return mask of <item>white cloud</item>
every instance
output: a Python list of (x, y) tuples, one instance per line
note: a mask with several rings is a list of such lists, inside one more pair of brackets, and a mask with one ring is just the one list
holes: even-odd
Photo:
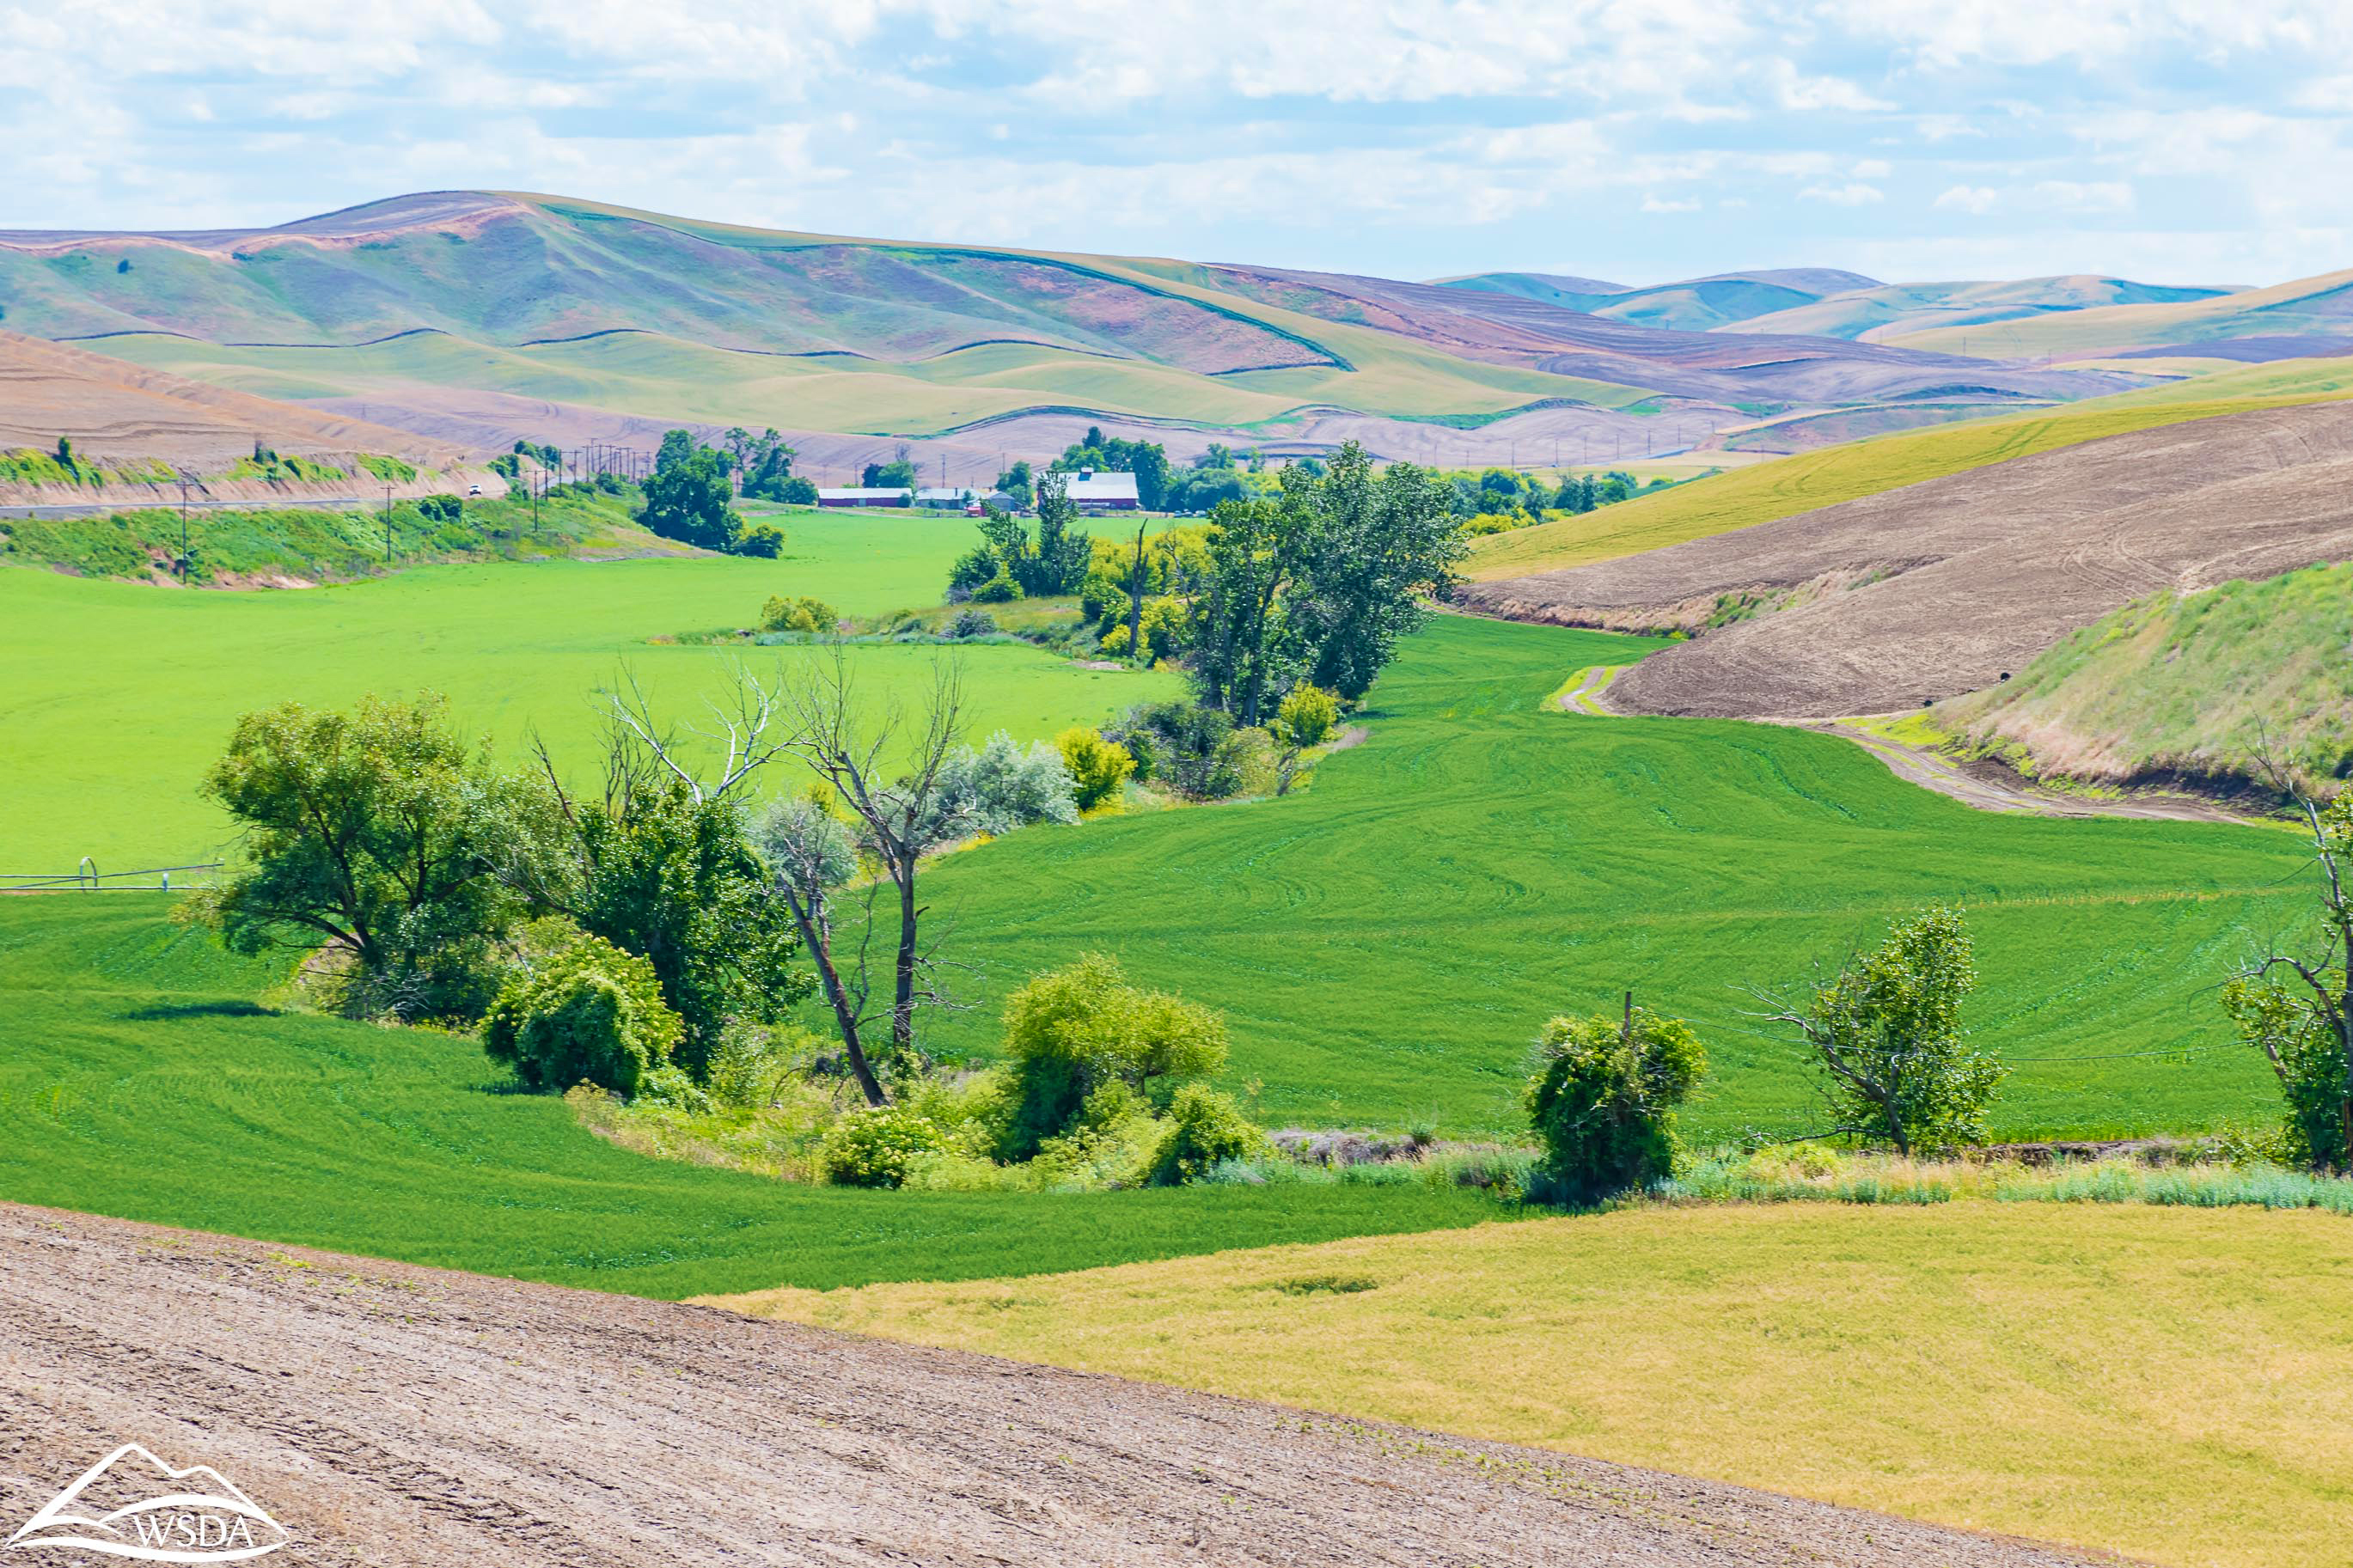
[(2063, 180), (2043, 180), (2032, 186), (2032, 194), (2038, 205), (2083, 214), (2118, 213), (2131, 210), (2136, 203), (2133, 186), (2124, 182), (2084, 183)]
[(1641, 205), (1641, 211), (1652, 214), (1691, 213), (1700, 210), (1701, 203), (1694, 199), (1664, 200), (1646, 194)]
[(1936, 208), (1964, 211), (1975, 215), (1982, 216), (1993, 210), (2000, 198), (2000, 194), (1991, 187), (1957, 184), (1941, 193), (1932, 204)]
[(1842, 206), (1861, 206), (1884, 201), (1884, 192), (1868, 184), (1852, 182), (1839, 185), (1810, 185), (1799, 192), (1801, 198)]

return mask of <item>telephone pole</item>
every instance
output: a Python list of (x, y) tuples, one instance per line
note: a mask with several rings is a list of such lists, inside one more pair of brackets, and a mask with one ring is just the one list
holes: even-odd
[(188, 519), (188, 482), (184, 474), (178, 480), (181, 495), (180, 521), (182, 547), (179, 559), (179, 575), (184, 587), (187, 580), (189, 559)]
[(385, 558), (387, 564), (393, 561), (393, 538), (392, 484), (387, 482), (385, 489)]

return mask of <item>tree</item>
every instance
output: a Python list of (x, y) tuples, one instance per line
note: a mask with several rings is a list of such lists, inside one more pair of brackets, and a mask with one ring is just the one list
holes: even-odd
[(868, 463), (862, 470), (861, 483), (865, 488), (899, 489), (915, 489), (917, 479), (913, 462), (903, 457), (888, 463)]
[(1065, 479), (1051, 471), (1039, 479), (1037, 504), (1037, 542), (1034, 549), (1023, 552), (1019, 559), (1028, 568), (1026, 574), (1011, 562), (1008, 563), (1028, 595), (1050, 595), (1078, 592), (1092, 558), (1091, 537), (1073, 526), (1079, 516), (1076, 504), (1068, 499)]
[[(871, 975), (863, 942), (847, 963), (836, 960), (834, 907), (836, 897), (859, 873), (857, 848), (851, 829), (814, 796), (774, 802), (756, 820), (753, 836), (771, 868), (773, 892), (785, 902), (816, 968), (818, 984), (833, 1014), (850, 1072), (870, 1106), (887, 1105), (889, 1098), (863, 1047), (871, 993)], [(871, 938), (877, 881), (870, 883), (862, 934)]]
[(1008, 999), (1004, 1012), (1003, 1046), (1012, 1086), (1013, 1108), (998, 1153), (1008, 1160), (1029, 1160), (1046, 1139), (1061, 1134), (1076, 1122), (1090, 1095), (1109, 1084), (1119, 1083), (1151, 1104), (1166, 1107), (1180, 1083), (1214, 1074), (1224, 1063), (1229, 1045), (1221, 1015), (1168, 994), (1131, 986), (1115, 959), (1089, 952), (1063, 969), (1037, 974)]
[(897, 896), (897, 938), (892, 964), (891, 1060), (908, 1068), (915, 1059), (915, 1015), (919, 1005), (945, 1005), (946, 998), (934, 981), (937, 953), (923, 947), (918, 888), (922, 859), (950, 834), (962, 837), (961, 821), (943, 809), (963, 724), (964, 697), (960, 667), (946, 659), (934, 666), (932, 689), (919, 715), (913, 715), (895, 699), (875, 708), (860, 700), (848, 648), (836, 643), (822, 656), (807, 659), (784, 695), (796, 721), (796, 732), (786, 744), (857, 821), (861, 847)]
[(1697, 1037), (1684, 1022), (1635, 1007), (1630, 992), (1620, 1016), (1556, 1016), (1548, 1022), (1540, 1038), (1539, 1066), (1525, 1094), (1525, 1105), (1545, 1154), (1545, 1169), (1576, 1200), (1585, 1202), (1672, 1175), (1679, 1147), (1674, 1131), (1674, 1109), (1691, 1097), (1704, 1070), (1705, 1054)]
[(744, 524), (732, 505), (733, 491), (720, 452), (696, 445), (683, 429), (665, 433), (654, 471), (644, 483), (645, 500), (637, 520), (655, 534), (713, 551), (733, 551), (738, 545)]
[(1172, 468), (1161, 444), (1107, 437), (1099, 426), (1089, 426), (1082, 441), (1071, 445), (1052, 465), (1053, 470), (1127, 472), (1135, 476), (1140, 507), (1147, 510), (1161, 510)]
[(1032, 504), (1032, 491), (1033, 480), (1031, 466), (1027, 459), (1018, 459), (997, 478), (995, 488), (1005, 494), (1019, 507), (1026, 508)]
[(1304, 667), (1305, 660), (1289, 619), (1279, 612), (1279, 598), (1294, 579), (1314, 521), (1307, 493), (1314, 481), (1286, 474), (1279, 500), (1224, 502), (1213, 513), (1203, 593), (1193, 599), (1187, 637), (1192, 649), (1191, 678), (1205, 706), (1229, 712), (1243, 725), (1253, 725)]
[(807, 490), (806, 502), (815, 502), (814, 484), (794, 477), (791, 467), (797, 451), (785, 443), (776, 429), (770, 426), (757, 438), (747, 437), (737, 464), (741, 493), (745, 497), (784, 502), (803, 500), (802, 491)]
[(2353, 865), (2353, 789), (2343, 790), (2325, 808), (2310, 798), (2264, 747), (2257, 758), (2273, 784), (2299, 810), (2312, 842), (2317, 885), (2316, 930), (2296, 949), (2272, 948), (2249, 960), (2223, 990), (2222, 1003), (2242, 1039), (2263, 1053), (2280, 1083), (2287, 1109), (2284, 1130), (2290, 1156), (2316, 1168), (2353, 1169), (2353, 889), (2346, 882)]
[(1312, 544), (1303, 553), (1296, 619), (1308, 658), (1308, 679), (1352, 701), (1361, 698), (1391, 658), (1400, 638), (1423, 624), (1425, 595), (1446, 593), (1452, 584), (1451, 567), (1468, 552), (1435, 474), (1408, 463), (1394, 463), (1377, 479), (1364, 448), (1351, 441), (1335, 457), (1324, 478), (1312, 485)]
[(1834, 1124), (1824, 1131), (1889, 1143), (1907, 1158), (1916, 1147), (1981, 1142), (1985, 1108), (2007, 1070), (1991, 1055), (1968, 1047), (1960, 1016), (1961, 1000), (1976, 984), (1972, 945), (1958, 909), (1934, 907), (1893, 926), (1884, 942), (1871, 953), (1851, 955), (1835, 977), (1816, 984), (1811, 998), (1796, 1006), (1784, 1002), (1765, 1018), (1796, 1028), (1815, 1064)]
[(411, 703), (365, 697), (353, 713), (320, 712), (291, 702), (240, 718), (225, 755), (208, 770), (199, 788), (242, 826), (241, 864), (216, 887), (193, 896), (185, 915), (216, 929), (230, 950), (251, 954), (274, 947), (326, 948), (345, 961), (340, 1004), (353, 1014), (388, 1013), (403, 1018), (470, 1018), (489, 1001), (488, 945), (515, 916), (514, 900), (481, 871), (505, 837), (508, 816), (488, 768), (448, 728), (445, 700), (427, 692)]
[(562, 915), (589, 932), (648, 961), (684, 1028), (678, 1061), (699, 1081), (731, 1017), (772, 1022), (811, 993), (814, 982), (794, 965), (800, 942), (791, 921), (765, 898), (765, 870), (745, 837), (742, 799), (749, 781), (781, 752), (775, 695), (739, 668), (727, 702), (707, 701), (705, 727), (673, 726), (662, 720), (632, 673), (599, 696), (607, 723), (601, 790), (594, 795), (572, 789), (543, 743), (536, 744), (534, 772), (515, 783), (510, 806), (514, 834), (492, 871), (536, 915)]

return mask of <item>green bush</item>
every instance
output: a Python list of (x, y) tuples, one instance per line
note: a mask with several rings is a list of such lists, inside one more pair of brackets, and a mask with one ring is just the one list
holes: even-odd
[(971, 595), (974, 601), (981, 603), (1007, 603), (1020, 600), (1024, 595), (1020, 586), (1013, 578), (1000, 570), (997, 574), (976, 587)]
[(1134, 760), (1125, 748), (1106, 740), (1092, 728), (1075, 727), (1061, 733), (1056, 742), (1074, 784), (1076, 804), (1082, 811), (1092, 809), (1117, 795), (1123, 784), (1134, 768)]
[(841, 618), (834, 607), (815, 597), (772, 595), (764, 604), (760, 616), (760, 629), (766, 632), (787, 631), (816, 634), (833, 631)]
[(379, 480), (389, 483), (405, 484), (414, 480), (417, 471), (413, 465), (394, 457), (362, 453), (355, 456), (358, 465)]
[(438, 524), (453, 524), (462, 522), (464, 508), (463, 499), (453, 494), (443, 493), (425, 497), (417, 503), (417, 510), (427, 521)]
[(1223, 1065), (1229, 1046), (1221, 1016), (1171, 994), (1130, 986), (1114, 959), (1089, 952), (1066, 968), (1038, 974), (1008, 999), (1003, 1016), (1010, 1109), (998, 1146), (999, 1158), (1018, 1161), (1034, 1156), (1042, 1143), (1080, 1125), (1092, 1095), (1113, 1082), (1123, 1083), (1144, 1101), (1163, 1102), (1183, 1081), (1213, 1074)]
[(562, 919), (543, 919), (524, 928), (518, 962), (505, 979), (483, 1022), (483, 1045), (491, 1058), (510, 1064), (523, 1085), (535, 1089), (565, 1089), (584, 1081), (631, 1097), (646, 1090), (666, 1097), (682, 1092), (686, 1082), (670, 1059), (683, 1033), (680, 1017), (665, 1003), (652, 965)]
[(1198, 1181), (1223, 1162), (1245, 1160), (1264, 1152), (1268, 1146), (1263, 1134), (1248, 1119), (1230, 1097), (1197, 1083), (1179, 1088), (1170, 1102), (1162, 1134), (1151, 1165), (1150, 1181), (1154, 1185), (1176, 1185)]
[(1690, 1097), (1704, 1070), (1704, 1051), (1685, 1023), (1636, 1007), (1626, 1016), (1556, 1017), (1547, 1024), (1540, 1039), (1541, 1066), (1525, 1091), (1525, 1105), (1544, 1152), (1546, 1172), (1571, 1199), (1588, 1200), (1672, 1176), (1678, 1151), (1673, 1109)]
[(742, 534), (734, 548), (734, 553), (750, 557), (774, 559), (780, 555), (786, 540), (785, 534), (772, 523), (763, 521), (753, 524)]
[(1330, 736), (1337, 723), (1339, 710), (1337, 699), (1331, 693), (1309, 683), (1295, 687), (1280, 703), (1275, 730), (1297, 748), (1317, 746)]
[(927, 1118), (902, 1106), (865, 1109), (845, 1115), (827, 1136), (818, 1159), (825, 1180), (837, 1184), (867, 1187), (897, 1187), (904, 1184), (912, 1164), (919, 1156), (944, 1152), (949, 1144), (938, 1127)]

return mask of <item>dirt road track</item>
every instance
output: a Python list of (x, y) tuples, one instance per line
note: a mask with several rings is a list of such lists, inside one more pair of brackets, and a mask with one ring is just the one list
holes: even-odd
[(707, 1309), (528, 1285), (0, 1204), (0, 1535), (118, 1443), (140, 1440), (171, 1464), (209, 1463), (229, 1475), (296, 1536), (271, 1563), (355, 1565), (848, 1564), (1897, 1564), (2010, 1568), (2079, 1563), (2066, 1553), (1717, 1485), (1527, 1450), (1305, 1416), (1278, 1408), (744, 1319)]

